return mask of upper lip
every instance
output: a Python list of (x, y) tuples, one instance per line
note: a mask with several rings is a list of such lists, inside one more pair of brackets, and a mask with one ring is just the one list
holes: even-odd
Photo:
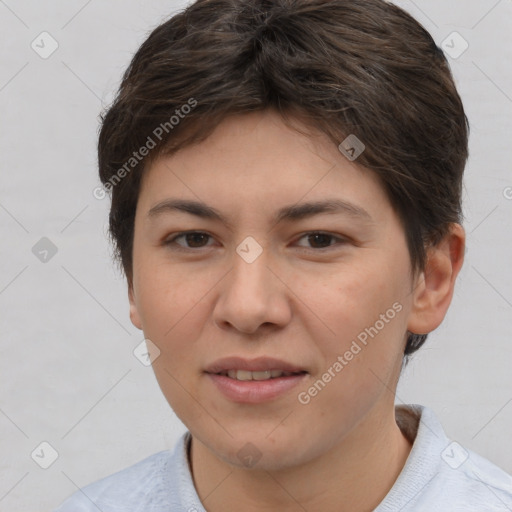
[(307, 372), (304, 368), (275, 358), (265, 357), (261, 357), (253, 359), (246, 359), (234, 356), (219, 359), (210, 365), (206, 367), (205, 372), (215, 374), (231, 370), (243, 370), (256, 372), (257, 371), (280, 370), (292, 373)]

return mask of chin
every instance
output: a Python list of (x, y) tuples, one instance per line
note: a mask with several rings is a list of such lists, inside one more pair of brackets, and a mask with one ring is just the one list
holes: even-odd
[(202, 441), (216, 457), (224, 461), (225, 463), (240, 469), (274, 471), (291, 468), (300, 463), (300, 459), (304, 454), (298, 452), (297, 447), (305, 448), (298, 437), (283, 432), (283, 437), (275, 436), (269, 437), (266, 429), (262, 429), (256, 434), (241, 433), (232, 437), (226, 434), (222, 439), (215, 437), (210, 439), (202, 437)]

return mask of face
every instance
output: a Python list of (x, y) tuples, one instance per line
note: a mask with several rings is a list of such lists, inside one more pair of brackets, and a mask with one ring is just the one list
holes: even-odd
[[(227, 118), (206, 141), (156, 161), (144, 176), (136, 212), (133, 257), (133, 288), (129, 290), (131, 320), (161, 352), (152, 364), (159, 384), (172, 409), (195, 437), (220, 459), (242, 467), (245, 452), (261, 458), (262, 466), (269, 469), (291, 467), (316, 458), (356, 433), (363, 424), (376, 429), (383, 418), (393, 414), (394, 392), (401, 365), (406, 332), (410, 325), (413, 283), (410, 276), (410, 260), (403, 229), (376, 175), (345, 158), (334, 144), (318, 133), (308, 138), (287, 126), (275, 112), (266, 111)], [(241, 369), (244, 362), (215, 363), (227, 357), (240, 357), (250, 367), (278, 370), (286, 365), (302, 374), (268, 379), (269, 374), (250, 374), (261, 381), (241, 382), (228, 376), (213, 375), (222, 369)], [(220, 218), (172, 207), (168, 201), (198, 201), (219, 214)], [(324, 212), (299, 211), (302, 204), (339, 201), (340, 207)]]

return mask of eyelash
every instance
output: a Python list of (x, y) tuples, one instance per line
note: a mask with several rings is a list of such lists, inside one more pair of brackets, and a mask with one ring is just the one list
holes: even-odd
[[(209, 234), (201, 231), (186, 231), (175, 234), (175, 236), (163, 242), (165, 246), (174, 246), (173, 250), (188, 252), (195, 252), (208, 246), (196, 248), (186, 248), (178, 246), (177, 247), (176, 240), (187, 235), (195, 235), (193, 234), (204, 235), (211, 238), (213, 237)], [(320, 235), (329, 237), (338, 241), (338, 243), (327, 247), (318, 249), (310, 248), (303, 248), (307, 251), (320, 252), (325, 252), (337, 247), (335, 245), (345, 245), (348, 241), (344, 238), (338, 237), (328, 232), (316, 231), (312, 231), (303, 234), (298, 240), (309, 236)]]

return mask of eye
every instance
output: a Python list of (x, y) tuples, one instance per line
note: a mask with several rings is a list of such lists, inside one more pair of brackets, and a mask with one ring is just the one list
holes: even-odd
[[(205, 242), (212, 236), (207, 233), (198, 231), (188, 231), (179, 233), (175, 236), (165, 241), (163, 245), (170, 246), (177, 246), (175, 250), (180, 250), (189, 251), (206, 247)], [(315, 252), (319, 252), (319, 250), (328, 249), (334, 246), (329, 242), (333, 240), (338, 242), (333, 245), (337, 246), (347, 243), (347, 240), (329, 233), (317, 231), (313, 231), (304, 234), (297, 240), (301, 240), (305, 238), (311, 243), (313, 243), (313, 247), (306, 247), (306, 249), (310, 249)], [(185, 240), (187, 244), (192, 244), (184, 247), (176, 241), (180, 239)], [(318, 247), (318, 245), (322, 246), (324, 247)]]
[(328, 249), (334, 246), (329, 243), (329, 240), (336, 240), (339, 242), (333, 245), (338, 245), (338, 246), (347, 242), (344, 238), (338, 237), (332, 234), (318, 231), (315, 231), (304, 234), (300, 239), (307, 238), (310, 243), (312, 241), (314, 246), (318, 244), (322, 246), (322, 245), (326, 245), (328, 247), (313, 247), (313, 249)]
[[(204, 247), (204, 245), (201, 245), (201, 241), (211, 237), (210, 235), (204, 232), (196, 231), (180, 232), (172, 238), (164, 242), (164, 245), (175, 246), (173, 245), (178, 245), (178, 250), (187, 250), (191, 249)], [(190, 242), (192, 243), (192, 247), (187, 247), (183, 248), (180, 244), (176, 244), (176, 240), (180, 239), (183, 238), (187, 243)], [(196, 245), (199, 244), (199, 247)]]

